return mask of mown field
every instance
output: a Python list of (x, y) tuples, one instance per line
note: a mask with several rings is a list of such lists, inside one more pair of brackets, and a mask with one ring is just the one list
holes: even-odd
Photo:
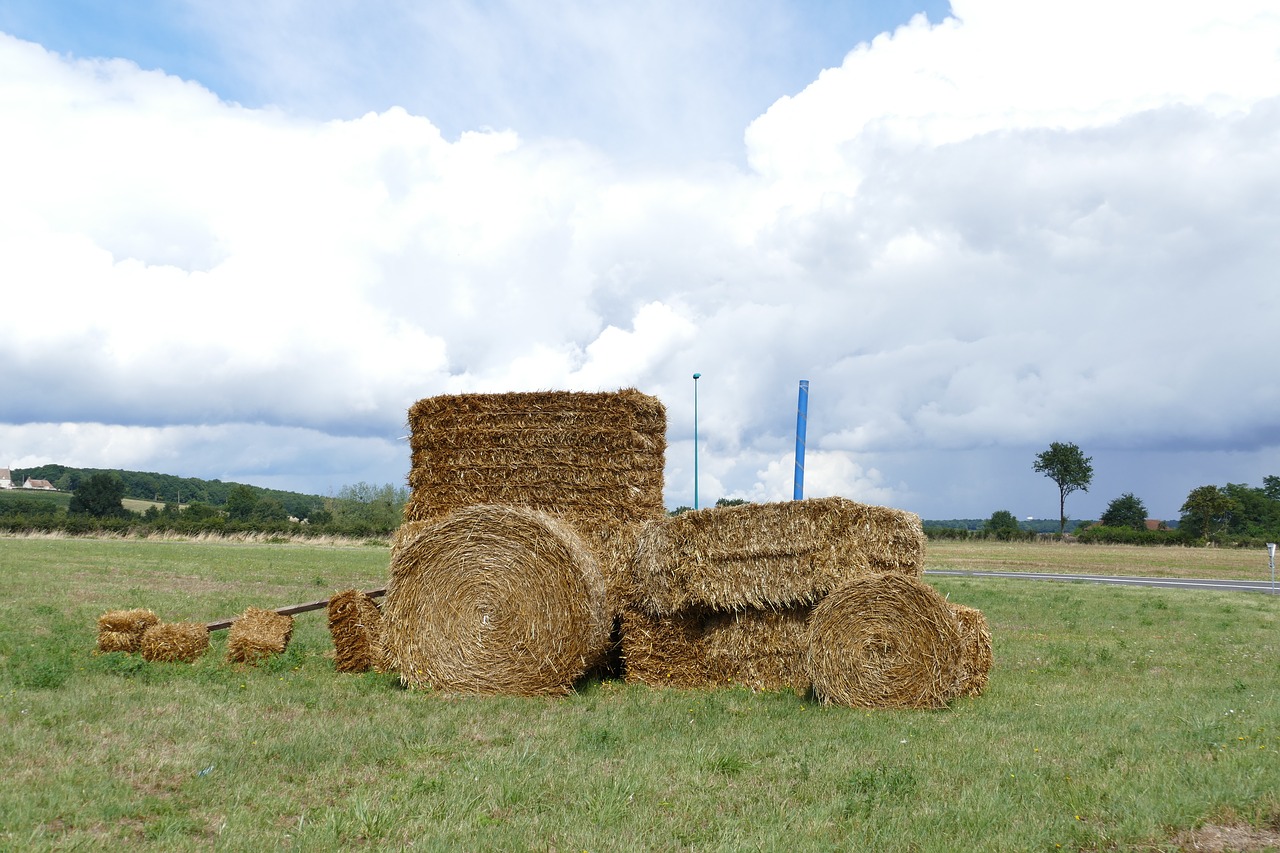
[[(70, 504), (72, 493), (63, 491), (52, 491), (17, 489), (0, 490), (0, 506), (7, 502), (15, 502), (28, 503), (34, 501), (50, 503), (66, 511)], [(163, 508), (164, 503), (155, 501), (130, 498), (123, 498), (122, 503), (123, 507), (129, 511), (141, 514), (151, 507)]]
[[(929, 580), (951, 599), (984, 610), (995, 638), (995, 665), (987, 694), (930, 713), (825, 708), (792, 693), (668, 691), (595, 679), (565, 699), (477, 698), (400, 690), (392, 676), (336, 674), (322, 613), (299, 615), (289, 651), (259, 668), (225, 665), (225, 632), (197, 664), (150, 664), (123, 654), (95, 655), (96, 616), (110, 608), (149, 607), (168, 620), (212, 620), (254, 606), (277, 606), (325, 597), (339, 588), (382, 586), (389, 556), (385, 547), (164, 541), (0, 538), (0, 849), (309, 850), (383, 849), (620, 850), (1188, 850), (1214, 836), (1205, 825), (1231, 827), (1239, 849), (1262, 849), (1280, 838), (1280, 596), (941, 577)], [(942, 543), (930, 549), (929, 566), (1079, 571), (1079, 566), (1143, 562), (1141, 549), (989, 543)], [(1236, 573), (1235, 552), (1195, 553), (1195, 574)]]
[(1055, 542), (1013, 543), (994, 541), (961, 541), (941, 540), (928, 542), (927, 568), (969, 571), (983, 570), (992, 571), (1190, 578), (1236, 579), (1270, 579), (1267, 551), (1262, 549), (1185, 547), (1148, 547), (1125, 545), (1086, 545)]

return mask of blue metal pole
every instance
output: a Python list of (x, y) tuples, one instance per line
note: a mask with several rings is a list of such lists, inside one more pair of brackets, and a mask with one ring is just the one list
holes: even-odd
[(793, 500), (803, 500), (804, 482), (805, 449), (807, 425), (807, 412), (809, 385), (808, 380), (801, 380), (799, 384), (795, 455), (795, 472)]
[(694, 383), (694, 500), (693, 507), (695, 510), (699, 508), (698, 471), (698, 380), (702, 374), (694, 372), (693, 377)]

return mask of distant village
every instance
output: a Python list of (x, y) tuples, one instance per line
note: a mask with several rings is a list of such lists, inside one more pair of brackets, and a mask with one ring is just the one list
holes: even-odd
[(7, 468), (0, 468), (0, 489), (13, 489), (18, 488), (34, 490), (57, 491), (52, 483), (47, 480), (33, 479), (29, 477), (19, 486), (13, 482), (12, 477), (11, 470)]

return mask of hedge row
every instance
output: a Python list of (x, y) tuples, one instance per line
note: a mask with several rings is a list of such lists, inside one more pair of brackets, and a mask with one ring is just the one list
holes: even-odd
[(224, 518), (207, 518), (194, 521), (164, 518), (145, 520), (139, 516), (102, 518), (82, 515), (11, 515), (0, 517), (0, 531), (15, 533), (43, 533), (60, 532), (73, 535), (111, 534), (133, 536), (168, 533), (193, 536), (204, 534), (231, 535), (254, 533), (262, 533), (309, 537), (333, 536), (362, 539), (388, 536), (394, 531), (363, 522), (337, 522), (326, 524), (301, 524), (294, 522), (231, 521)]

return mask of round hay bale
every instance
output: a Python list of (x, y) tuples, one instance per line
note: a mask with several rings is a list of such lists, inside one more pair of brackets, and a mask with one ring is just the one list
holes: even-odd
[(209, 631), (204, 623), (160, 623), (147, 628), (143, 633), (140, 644), (140, 652), (145, 660), (155, 662), (192, 662), (202, 656), (209, 648)]
[(811, 615), (807, 640), (806, 663), (816, 696), (824, 703), (867, 708), (942, 708), (954, 695), (961, 646), (958, 627), (947, 602), (925, 582), (904, 574), (887, 573), (855, 578), (840, 586), (815, 607)]
[(975, 697), (981, 695), (985, 690), (993, 663), (992, 638), (985, 617), (980, 610), (954, 603), (949, 603), (959, 633), (961, 651), (957, 674), (957, 682), (954, 689), (955, 695)]
[(110, 610), (98, 618), (98, 632), (97, 650), (101, 652), (114, 652), (119, 651), (133, 653), (138, 651), (142, 635), (147, 628), (160, 622), (159, 617), (150, 609)]
[(605, 582), (595, 557), (571, 528), (541, 511), (504, 505), (480, 505), (461, 509), (404, 540), (392, 557), (391, 574), (382, 614), (384, 643), (388, 662), (407, 686), (486, 694), (562, 695), (604, 654), (612, 622), (607, 615)]

